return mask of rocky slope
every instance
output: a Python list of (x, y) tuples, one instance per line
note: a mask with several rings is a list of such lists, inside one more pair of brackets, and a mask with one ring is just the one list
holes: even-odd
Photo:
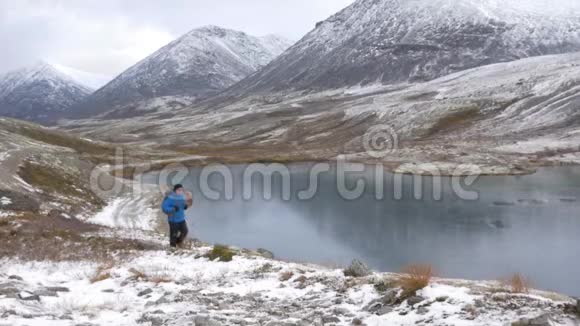
[(91, 93), (91, 89), (77, 82), (54, 67), (44, 62), (40, 62), (32, 66), (14, 71), (0, 76), (0, 115), (43, 123), (53, 123), (64, 115), (76, 104)]
[[(451, 173), (455, 165), (466, 163), (478, 164), (486, 174), (523, 173), (537, 165), (580, 162), (580, 124), (578, 107), (580, 92), (580, 53), (530, 58), (466, 70), (422, 84), (342, 89), (305, 95), (301, 93), (279, 93), (268, 96), (256, 96), (219, 106), (201, 105), (173, 111), (168, 115), (154, 115), (128, 120), (100, 121), (96, 120), (78, 121), (65, 127), (92, 137), (121, 142), (137, 142), (183, 150), (189, 153), (225, 159), (233, 162), (266, 160), (283, 161), (328, 160), (347, 153), (354, 160), (385, 163), (389, 168), (407, 171), (421, 171), (421, 163), (434, 163), (441, 166), (442, 173)], [(397, 148), (378, 158), (371, 156), (365, 145), (365, 135), (372, 135), (373, 127), (388, 126), (398, 138)]]
[(236, 31), (213, 26), (208, 26), (193, 30), (162, 48), (150, 56), (133, 66), (95, 93), (75, 109), (75, 116), (90, 116), (121, 108), (132, 111), (138, 102), (144, 107), (143, 101), (156, 98), (176, 98), (176, 102), (183, 98), (190, 101), (206, 98), (230, 86), (264, 66), (290, 46), (290, 42), (278, 36), (255, 37)]
[[(325, 21), (318, 23), (315, 29), (260, 72), (251, 76), (228, 91), (228, 95), (240, 96), (250, 93), (265, 93), (284, 90), (320, 90), (370, 84), (390, 84), (426, 81), (451, 73), (479, 66), (534, 56), (572, 52), (580, 50), (580, 20), (576, 13), (580, 8), (569, 1), (559, 7), (542, 0), (525, 1), (467, 0), (419, 0), (415, 1), (397, 0), (358, 0), (353, 4)], [(536, 3), (544, 6), (531, 6)]]

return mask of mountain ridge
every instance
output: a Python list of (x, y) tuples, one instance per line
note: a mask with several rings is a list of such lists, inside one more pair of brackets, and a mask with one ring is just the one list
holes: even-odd
[(157, 98), (171, 96), (203, 99), (215, 94), (253, 73), (268, 63), (290, 45), (283, 38), (276, 36), (255, 37), (242, 32), (210, 25), (194, 29), (168, 44), (128, 69), (93, 94), (74, 111), (81, 116), (92, 116), (128, 105), (135, 105), (140, 102)]
[(47, 124), (55, 123), (60, 118), (74, 105), (94, 91), (79, 83), (50, 64), (44, 61), (39, 61), (33, 65), (8, 72), (0, 77), (0, 115)]
[(511, 61), (527, 57), (580, 51), (580, 17), (561, 13), (556, 16), (532, 10), (519, 11), (494, 0), (479, 1), (421, 0), (408, 1), (396, 0), (360, 0), (320, 23), (308, 34), (262, 70), (228, 89), (223, 96), (242, 96), (246, 94), (296, 90), (318, 91), (328, 89), (373, 84), (391, 84), (428, 81), (451, 73), (493, 63)]

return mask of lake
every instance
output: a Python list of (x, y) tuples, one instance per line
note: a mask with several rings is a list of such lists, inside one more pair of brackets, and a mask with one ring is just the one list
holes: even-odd
[[(274, 173), (271, 190), (262, 183), (262, 176), (250, 174), (245, 166), (229, 166), (229, 174), (205, 173), (199, 168), (193, 168), (183, 182), (194, 194), (194, 206), (188, 213), (191, 236), (207, 242), (226, 244), (252, 249), (266, 248), (282, 259), (345, 266), (355, 257), (377, 270), (395, 273), (408, 264), (431, 263), (440, 277), (482, 280), (497, 280), (518, 272), (530, 278), (534, 287), (574, 295), (580, 294), (580, 167), (543, 168), (533, 175), (521, 176), (483, 176), (474, 181), (461, 178), (443, 178), (423, 177), (419, 186), (413, 176), (380, 175), (374, 167), (368, 166), (365, 172), (350, 173), (344, 177), (346, 190), (353, 190), (358, 182), (364, 184), (364, 190), (358, 196), (346, 195), (337, 184), (339, 174), (336, 167), (311, 177), (313, 164), (298, 164), (289, 166), (287, 179)], [(310, 188), (313, 180), (317, 182), (317, 190), (299, 198), (299, 191)], [(230, 179), (231, 187), (225, 181), (224, 174)], [(208, 187), (199, 186), (201, 179)]]

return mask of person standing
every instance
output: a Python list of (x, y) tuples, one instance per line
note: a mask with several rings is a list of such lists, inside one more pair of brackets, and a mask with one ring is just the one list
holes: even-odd
[(182, 184), (178, 184), (174, 186), (173, 191), (164, 198), (162, 205), (162, 210), (168, 217), (170, 244), (172, 249), (182, 246), (188, 234), (188, 230), (185, 213), (188, 208), (192, 206), (192, 195), (190, 192), (186, 192)]

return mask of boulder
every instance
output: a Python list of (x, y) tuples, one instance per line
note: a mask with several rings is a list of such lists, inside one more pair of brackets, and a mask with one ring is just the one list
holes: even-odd
[(409, 298), (408, 297), (407, 302), (409, 306), (413, 306), (426, 300), (424, 297), (418, 296), (413, 296)]
[(356, 259), (351, 262), (350, 266), (343, 271), (343, 272), (345, 276), (358, 277), (363, 277), (367, 276), (371, 274), (371, 270), (370, 269), (367, 265), (360, 261)]
[(23, 278), (17, 275), (11, 275), (7, 278), (13, 280), (23, 281)]
[(20, 292), (20, 290), (12, 283), (7, 283), (3, 284), (0, 284), (0, 295), (13, 296), (14, 296)]
[(40, 301), (40, 297), (37, 295), (29, 292), (23, 291), (18, 294), (18, 298), (21, 300), (26, 301)]
[(58, 296), (57, 292), (48, 290), (49, 289), (39, 289), (35, 291), (34, 290), (34, 295), (40, 296), (51, 297), (56, 297)]
[(149, 288), (147, 289), (146, 289), (138, 293), (138, 295), (139, 297), (147, 295), (152, 293), (153, 291), (153, 290)]
[(45, 287), (46, 290), (56, 292), (70, 292), (70, 289), (65, 287)]
[(193, 325), (196, 326), (221, 326), (223, 325), (219, 322), (210, 318), (211, 317), (205, 316), (197, 316), (194, 318), (194, 322)]
[(383, 306), (375, 313), (380, 316), (390, 313), (394, 310), (394, 308), (387, 306)]
[(275, 258), (274, 254), (270, 251), (262, 248), (258, 248), (260, 249), (257, 249), (257, 253), (261, 255), (263, 257), (269, 259), (273, 259)]

